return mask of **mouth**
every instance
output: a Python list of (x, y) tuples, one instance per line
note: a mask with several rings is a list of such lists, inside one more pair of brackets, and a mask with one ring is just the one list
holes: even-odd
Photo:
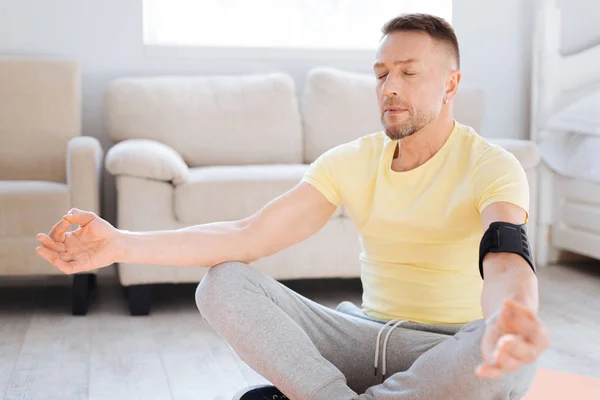
[(385, 107), (384, 110), (384, 114), (390, 115), (403, 113), (408, 111), (408, 110), (404, 108), (398, 107), (392, 106), (394, 107)]

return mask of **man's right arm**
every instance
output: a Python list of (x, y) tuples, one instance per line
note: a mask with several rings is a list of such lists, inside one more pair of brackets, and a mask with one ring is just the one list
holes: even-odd
[(240, 261), (248, 263), (280, 251), (306, 239), (314, 234), (326, 224), (337, 208), (334, 204), (330, 203), (320, 191), (305, 182), (301, 182), (289, 191), (271, 201), (254, 214), (242, 220), (211, 223), (168, 231), (144, 232), (134, 232), (122, 231), (114, 238), (115, 262), (163, 265), (192, 266), (208, 267), (227, 261)]

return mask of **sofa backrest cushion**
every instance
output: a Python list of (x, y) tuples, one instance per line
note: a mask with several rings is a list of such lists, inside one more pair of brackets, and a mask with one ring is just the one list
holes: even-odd
[(136, 138), (156, 140), (170, 146), (180, 153), (189, 166), (288, 163), (300, 163), (302, 159), (301, 141), (302, 137), (300, 116), (292, 78), (282, 73), (233, 76), (153, 77), (119, 79), (109, 84), (105, 99), (107, 129), (110, 137), (117, 141)]
[(68, 60), (30, 57), (1, 57), (0, 62), (0, 180), (30, 180), (66, 183), (66, 165), (67, 145), (70, 139), (80, 134), (81, 122), (80, 68), (76, 62)]
[[(338, 145), (381, 130), (380, 114), (375, 91), (376, 81), (373, 74), (352, 72), (331, 68), (322, 67), (311, 70), (308, 75), (301, 101), (304, 131), (303, 143), (304, 157), (304, 162), (311, 163), (322, 154), (328, 150)], [(481, 90), (461, 87), (454, 100), (455, 119), (463, 124), (468, 125), (479, 131), (483, 114), (483, 94)]]

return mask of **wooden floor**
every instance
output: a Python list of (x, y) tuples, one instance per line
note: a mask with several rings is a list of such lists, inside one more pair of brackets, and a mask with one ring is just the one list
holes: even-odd
[[(195, 285), (162, 286), (156, 290), (152, 314), (148, 317), (129, 317), (124, 297), (113, 276), (105, 275), (100, 278), (96, 300), (86, 317), (70, 317), (68, 277), (57, 277), (35, 282), (15, 282), (0, 278), (0, 399), (62, 400), (81, 399), (108, 400), (229, 400), (235, 392), (247, 385), (266, 382), (239, 359), (223, 341), (201, 320), (194, 303)], [(551, 266), (540, 271), (541, 315), (551, 332), (552, 346), (542, 357), (541, 366), (568, 372), (600, 377), (600, 264), (584, 267)], [(358, 281), (290, 282), (290, 287), (330, 307), (344, 300), (360, 303), (360, 286)]]

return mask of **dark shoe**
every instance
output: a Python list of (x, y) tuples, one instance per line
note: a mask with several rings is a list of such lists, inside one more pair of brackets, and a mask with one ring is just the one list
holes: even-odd
[(290, 399), (280, 392), (276, 387), (268, 385), (261, 385), (247, 388), (240, 392), (234, 396), (233, 400), (288, 400)]

